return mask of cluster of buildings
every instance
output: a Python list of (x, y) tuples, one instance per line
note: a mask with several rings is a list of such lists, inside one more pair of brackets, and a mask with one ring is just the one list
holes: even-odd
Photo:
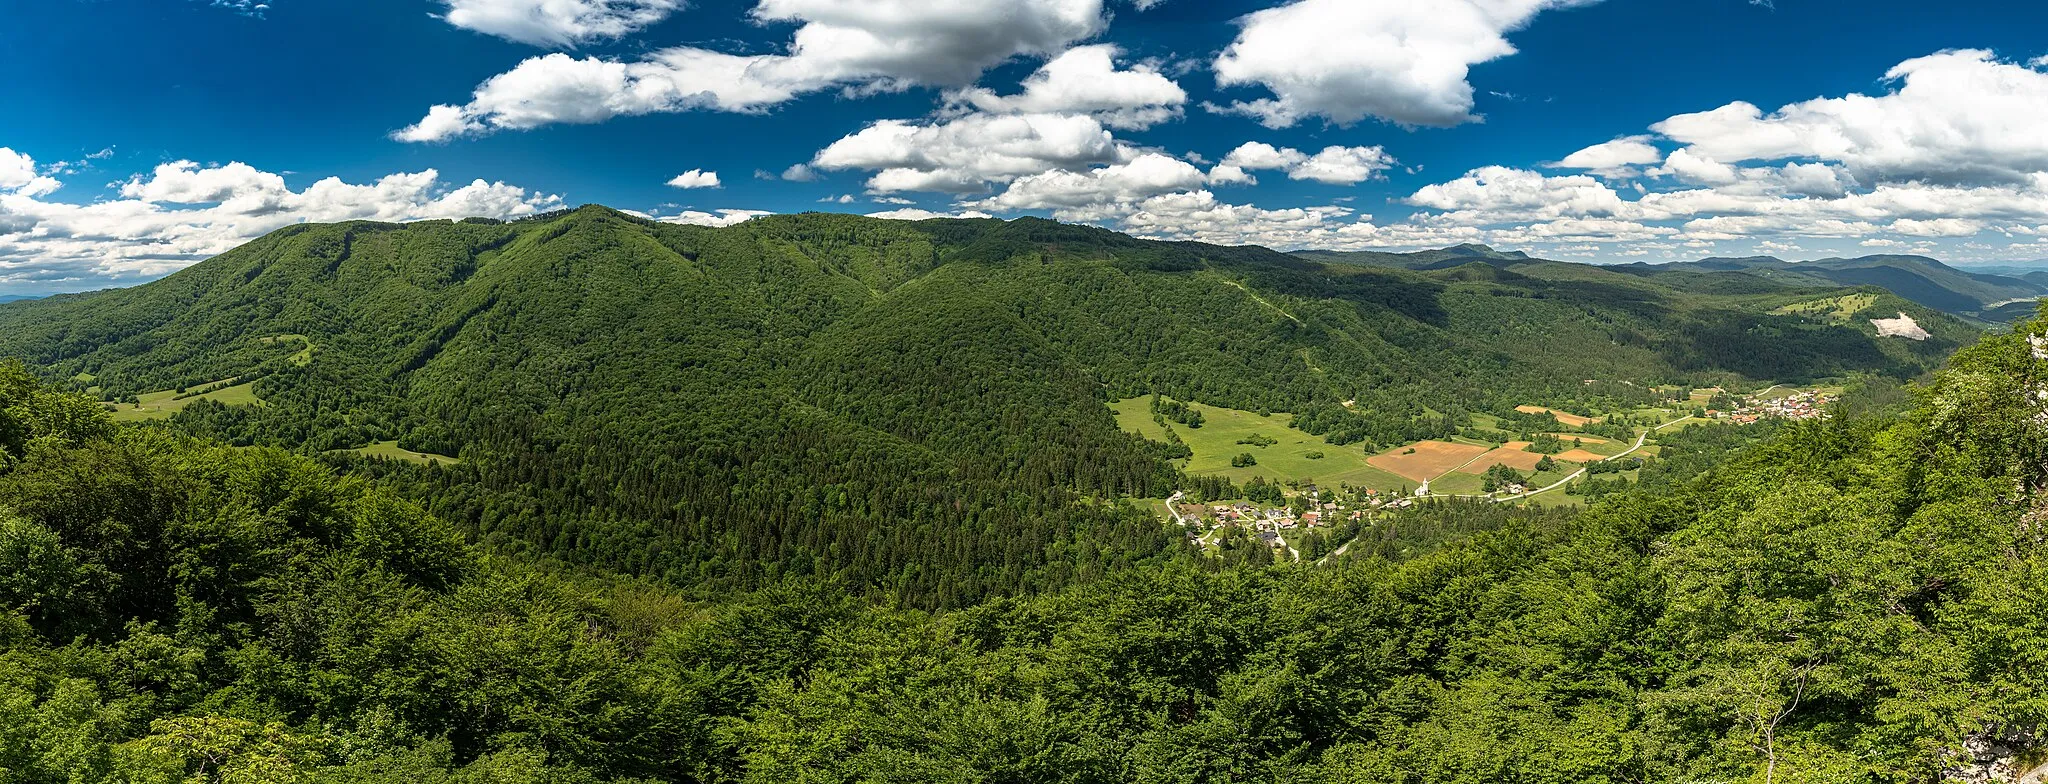
[(1245, 503), (1209, 505), (1179, 502), (1179, 493), (1168, 502), (1176, 521), (1185, 526), (1191, 539), (1208, 532), (1229, 527), (1246, 527), (1270, 546), (1284, 547), (1279, 535), (1282, 531), (1326, 528), (1346, 519), (1359, 521), (1372, 511), (1414, 507), (1414, 498), (1371, 490), (1361, 491), (1358, 501), (1323, 501), (1313, 488), (1307, 494), (1312, 502), (1308, 509), (1299, 512), (1288, 506), (1270, 507)]
[(1767, 417), (1772, 417), (1796, 420), (1808, 420), (1821, 418), (1826, 415), (1826, 406), (1836, 401), (1839, 397), (1808, 390), (1799, 392), (1787, 397), (1771, 399), (1747, 398), (1739, 409), (1731, 411), (1706, 411), (1707, 417), (1742, 424), (1751, 424)]

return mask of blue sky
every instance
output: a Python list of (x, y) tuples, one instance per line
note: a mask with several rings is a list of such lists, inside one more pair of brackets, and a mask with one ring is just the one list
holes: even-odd
[(9, 8), (0, 49), (0, 294), (83, 290), (150, 280), (291, 222), (515, 215), (594, 202), (677, 222), (726, 224), (765, 212), (1044, 215), (1164, 238), (1338, 249), (1414, 249), (1472, 241), (1603, 263), (1765, 253), (1791, 258), (1917, 251), (1960, 262), (2048, 259), (2048, 7), (2040, 4), (1706, 0), (1315, 0), (1244, 2), (1173, 0), (767, 0), (270, 0), (48, 0)]

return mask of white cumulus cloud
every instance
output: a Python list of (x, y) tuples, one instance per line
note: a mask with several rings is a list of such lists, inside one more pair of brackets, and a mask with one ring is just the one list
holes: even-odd
[[(1996, 250), (1972, 239), (1989, 230), (2011, 235), (2048, 217), (2048, 96), (2048, 64), (2004, 62), (1988, 52), (1963, 49), (1906, 60), (1884, 74), (1892, 89), (1883, 94), (1815, 98), (1767, 112), (1745, 101), (1671, 118), (1651, 126), (1656, 135), (1630, 136), (1589, 145), (1546, 167), (1584, 171), (1559, 177), (1507, 166), (1480, 167), (1456, 179), (1420, 188), (1404, 201), (1420, 210), (1408, 223), (1431, 227), (1475, 227), (1495, 242), (1583, 248), (1623, 242), (1628, 252), (1648, 252), (1654, 239), (1661, 250), (1704, 249), (1720, 242), (1750, 242), (1751, 248), (1792, 247), (1804, 239), (1924, 250), (1938, 241), (1964, 259)], [(1270, 165), (1284, 164), (1290, 157), (1273, 148), (1246, 148), (1233, 164), (1263, 158)]]
[(686, 189), (717, 188), (721, 186), (719, 175), (714, 171), (706, 171), (699, 169), (692, 169), (669, 180), (666, 184), (671, 187)]
[(1314, 155), (1292, 148), (1278, 148), (1264, 142), (1248, 142), (1228, 153), (1219, 165), (1221, 175), (1215, 179), (1220, 182), (1236, 181), (1235, 173), (1254, 170), (1281, 170), (1286, 172), (1290, 179), (1314, 181), (1329, 184), (1351, 185), (1373, 178), (1398, 163), (1380, 146), (1364, 147), (1329, 146)]
[[(514, 218), (560, 207), (562, 199), (499, 182), (476, 180), (456, 187), (444, 182), (436, 170), (393, 174), (360, 185), (329, 177), (294, 191), (280, 175), (237, 162), (208, 167), (189, 161), (173, 161), (119, 185), (119, 197), (82, 205), (44, 200), (38, 178), (12, 189), (0, 181), (0, 283), (64, 280), (126, 282), (171, 272), (294, 223), (358, 220), (397, 221), (475, 217)], [(34, 163), (24, 155), (0, 147), (0, 177), (9, 177), (18, 162)]]
[(916, 85), (962, 88), (972, 84), (986, 69), (1021, 55), (1049, 55), (1100, 32), (1106, 24), (1101, 0), (952, 0), (940, 4), (916, 0), (761, 0), (750, 14), (756, 22), (798, 24), (786, 54), (735, 55), (696, 47), (665, 48), (633, 61), (551, 54), (530, 59), (478, 86), (467, 104), (434, 106), (420, 122), (392, 134), (398, 140), (421, 142), (500, 130), (523, 130), (556, 123), (596, 123), (620, 116), (700, 110), (758, 113), (805, 94), (837, 87), (856, 92), (898, 91)]
[(1753, 104), (1737, 101), (1709, 111), (1675, 116), (1652, 126), (1655, 131), (1681, 143), (1696, 157), (1730, 163), (1758, 160), (1809, 159), (1842, 163), (1860, 177), (1960, 182), (1988, 179), (2015, 180), (2048, 169), (2048, 74), (2034, 67), (2002, 62), (1985, 50), (1946, 51), (1901, 62), (1884, 76), (1898, 88), (1881, 97), (1854, 94), (1838, 98), (1821, 98), (1785, 106), (1767, 114)]
[(1205, 174), (1190, 163), (1157, 153), (1146, 153), (1129, 162), (1078, 172), (1061, 170), (1027, 176), (1016, 180), (1000, 195), (976, 204), (983, 209), (1006, 211), (1094, 207), (1090, 214), (1099, 213), (1106, 207), (1134, 202), (1159, 194), (1197, 188), (1205, 183)]
[(1680, 149), (1672, 152), (1666, 159), (1663, 166), (1650, 170), (1650, 174), (1657, 176), (1670, 176), (1691, 184), (1716, 185), (1730, 185), (1743, 179), (1734, 167), (1696, 153), (1689, 149)]
[(684, 6), (683, 0), (440, 0), (447, 9), (444, 19), (454, 26), (518, 42), (539, 46), (568, 47), (596, 40), (615, 39), (660, 21)]
[(1344, 126), (1371, 116), (1406, 126), (1449, 126), (1474, 121), (1474, 90), (1467, 80), (1469, 67), (1516, 53), (1505, 37), (1544, 10), (1586, 4), (1589, 0), (1299, 0), (1283, 6), (1256, 12), (1239, 20), (1243, 30), (1213, 64), (1219, 86), (1263, 86), (1272, 97), (1233, 103), (1227, 110), (1255, 117), (1269, 127), (1284, 128), (1313, 117)]
[(1586, 170), (1600, 176), (1623, 179), (1639, 176), (1640, 172), (1636, 167), (1661, 163), (1665, 156), (1651, 141), (1650, 136), (1632, 136), (1605, 142), (1582, 149), (1549, 166), (1553, 168), (1565, 168)]
[(867, 184), (874, 192), (927, 191), (965, 193), (983, 190), (990, 183), (1005, 183), (1020, 177), (1059, 169), (1074, 170), (1097, 164), (1125, 162), (1135, 154), (1115, 139), (1099, 120), (1083, 115), (1031, 114), (1015, 115), (973, 114), (927, 125), (898, 120), (884, 120), (832, 143), (816, 155), (811, 165), (819, 169), (876, 171)]
[(757, 218), (775, 214), (769, 211), (740, 209), (722, 209), (711, 212), (691, 210), (682, 212), (677, 215), (656, 219), (662, 222), (683, 225), (690, 225), (717, 228), (732, 226)]
[(30, 197), (43, 195), (60, 188), (60, 183), (52, 178), (38, 174), (37, 166), (31, 156), (0, 146), (0, 192), (11, 192)]
[(971, 210), (950, 213), (933, 211), (919, 208), (901, 208), (880, 212), (868, 213), (866, 217), (893, 220), (915, 221), (942, 218), (988, 218), (993, 216), (983, 212)]
[(1148, 128), (1179, 116), (1188, 97), (1182, 88), (1151, 65), (1142, 63), (1120, 70), (1114, 60), (1121, 52), (1115, 45), (1101, 44), (1073, 48), (1049, 61), (1022, 83), (1023, 93), (1004, 96), (982, 87), (956, 93), (951, 99), (988, 113), (1087, 114), (1114, 128), (1133, 130)]

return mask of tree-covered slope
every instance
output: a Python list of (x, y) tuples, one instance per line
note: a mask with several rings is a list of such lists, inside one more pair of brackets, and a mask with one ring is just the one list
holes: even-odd
[[(2032, 315), (2035, 302), (2048, 293), (2048, 287), (2023, 277), (1979, 273), (1958, 269), (1924, 256), (1880, 255), (1849, 259), (1833, 258), (1801, 262), (1788, 262), (1770, 257), (1707, 259), (1696, 262), (1656, 265), (1635, 264), (1624, 268), (1656, 278), (1674, 271), (1711, 271), (1738, 272), (1792, 285), (1830, 284), (1879, 287), (1922, 306), (1991, 323), (2006, 323)], [(2025, 308), (2001, 311), (2001, 306), (2026, 302)]]
[(1293, 252), (1295, 256), (1320, 262), (1376, 265), (1418, 270), (1441, 269), (1475, 261), (1503, 264), (1532, 260), (1529, 255), (1521, 251), (1497, 251), (1487, 245), (1473, 244), (1463, 244), (1446, 248), (1414, 252), (1340, 251), (1305, 250)]
[(172, 424), (225, 442), (319, 453), (394, 440), (408, 450), (460, 457), (460, 466), (402, 471), (419, 499), (494, 547), (716, 591), (763, 585), (790, 575), (829, 575), (921, 605), (959, 606), (989, 595), (1038, 591), (1167, 556), (1175, 539), (1115, 498), (1164, 496), (1176, 487), (1171, 448), (1122, 433), (1103, 401), (1156, 393), (1234, 408), (1294, 412), (1296, 423), (1344, 443), (1388, 446), (1441, 433), (1464, 411), (1648, 394), (1647, 384), (1801, 380), (1864, 373), (1917, 377), (1973, 333), (1938, 314), (1908, 306), (1936, 335), (1926, 343), (1877, 338), (1867, 323), (1770, 312), (1835, 290), (1718, 291), (1563, 265), (1467, 266), (1420, 272), (1311, 261), (1262, 249), (1154, 242), (1041, 220), (895, 222), (834, 215), (776, 216), (722, 229), (665, 225), (593, 206), (509, 224), (484, 221), (295, 226), (146, 286), (0, 306), (0, 355), (24, 358), (48, 378), (116, 400), (148, 392), (250, 383), (260, 406), (190, 401)]
[[(2008, 324), (2032, 315), (2036, 301), (2048, 294), (2048, 284), (2025, 275), (1990, 274), (1955, 268), (1924, 256), (1880, 255), (1854, 258), (1833, 258), (1792, 263), (1774, 257), (1710, 258), (1696, 261), (1653, 264), (1639, 262), (1608, 267), (1612, 271), (1635, 275), (1681, 290), (1726, 294), (1757, 294), (1789, 288), (1862, 286), (1880, 289), (1923, 307), (1989, 324)], [(1534, 259), (1520, 252), (1502, 253), (1481, 245), (1462, 245), (1444, 249), (1411, 253), (1296, 251), (1295, 256), (1316, 261), (1422, 270), (1446, 269), (1474, 262), (1510, 269), (1531, 266), (1587, 266)]]
[(2003, 760), (2030, 768), (2048, 715), (2048, 408), (2048, 319), (1965, 350), (1902, 411), (1859, 402), (1829, 420), (1786, 425), (1773, 440), (1702, 474), (1609, 497), (1584, 513), (1474, 503), (1429, 505), (1388, 527), (1456, 528), (1470, 533), (1398, 561), (1369, 546), (1326, 564), (1231, 568), (1191, 560), (1120, 572), (1051, 593), (932, 613), (861, 602), (826, 580), (793, 579), (756, 594), (697, 603), (641, 581), (570, 579), (476, 551), (420, 506), (281, 450), (227, 448), (155, 430), (116, 427), (89, 397), (48, 392), (19, 370), (0, 367), (0, 778), (13, 782), (384, 784), (971, 781), (1060, 782), (1406, 782), (1591, 781), (1924, 782), (1986, 762), (1963, 752), (1977, 739), (2018, 750)]

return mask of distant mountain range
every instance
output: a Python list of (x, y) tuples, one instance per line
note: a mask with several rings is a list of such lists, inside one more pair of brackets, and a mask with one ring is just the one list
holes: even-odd
[(0, 303), (35, 299), (40, 297), (33, 295), (18, 295), (0, 294)]
[(1366, 264), (1424, 271), (1453, 268), (1476, 261), (1510, 263), (1536, 260), (1522, 251), (1501, 252), (1483, 244), (1463, 244), (1442, 249), (1402, 253), (1365, 251), (1355, 252), (1320, 251), (1298, 251), (1294, 255), (1304, 258), (1329, 263), (1343, 263)]
[[(1716, 293), (1760, 293), (1774, 286), (1801, 288), (1832, 286), (1866, 286), (1882, 289), (1924, 306), (1984, 324), (2003, 324), (2034, 315), (2039, 299), (2048, 296), (2048, 269), (2009, 266), (1977, 270), (1959, 269), (1929, 257), (1910, 255), (1875, 255), (1794, 262), (1768, 256), (1702, 259), (1698, 261), (1655, 264), (1642, 263), (1608, 266), (1608, 270), (1635, 275), (1689, 290)], [(1502, 252), (1483, 245), (1467, 244), (1438, 250), (1409, 253), (1305, 251), (1294, 255), (1328, 263), (1351, 263), (1419, 270), (1445, 269), (1476, 262), (1511, 270), (1526, 266), (1557, 264), (1518, 252)]]

